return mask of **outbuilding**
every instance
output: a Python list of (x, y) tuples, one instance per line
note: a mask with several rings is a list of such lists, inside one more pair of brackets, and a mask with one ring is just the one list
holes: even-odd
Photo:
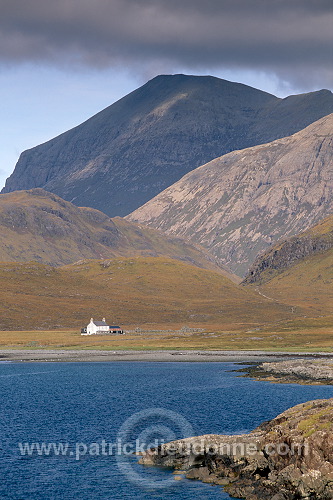
[(115, 334), (122, 334), (124, 333), (123, 329), (120, 328), (122, 327), (116, 326), (109, 326), (109, 332)]

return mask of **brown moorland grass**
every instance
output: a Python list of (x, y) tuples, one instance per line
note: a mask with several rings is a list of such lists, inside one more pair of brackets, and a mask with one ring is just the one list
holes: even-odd
[(34, 261), (48, 265), (57, 266), (74, 263), (80, 259), (94, 259), (141, 256), (164, 256), (216, 271), (239, 283), (240, 279), (219, 267), (206, 250), (196, 245), (191, 244), (180, 238), (169, 236), (157, 230), (134, 223), (118, 217), (110, 218), (100, 211), (86, 207), (80, 208), (54, 194), (39, 188), (19, 191), (0, 195), (0, 260), (6, 262), (25, 262)]
[(333, 316), (325, 318), (305, 318), (298, 320), (283, 322), (262, 329), (246, 330), (221, 329), (221, 325), (197, 324), (195, 330), (201, 327), (203, 331), (194, 331), (179, 324), (169, 324), (167, 330), (164, 324), (160, 325), (155, 324), (145, 325), (143, 329), (138, 329), (136, 325), (126, 325), (126, 335), (88, 336), (81, 336), (77, 329), (41, 331), (0, 331), (0, 349), (12, 348), (21, 349), (91, 349), (114, 350), (247, 350), (306, 352), (333, 352)]
[[(9, 263), (0, 266), (0, 309), (1, 315), (0, 348), (15, 348), (32, 349), (36, 348), (135, 350), (191, 349), (196, 350), (236, 350), (325, 351), (332, 352), (333, 342), (333, 315), (307, 317), (302, 308), (283, 305), (259, 295), (252, 289), (236, 285), (219, 274), (165, 258), (140, 258), (124, 258), (95, 261), (82, 261), (73, 265), (56, 268), (34, 263), (19, 264)], [(80, 327), (87, 324), (91, 316), (97, 319), (103, 317), (124, 327), (129, 332), (122, 336), (80, 336)]]
[(36, 263), (8, 263), (0, 265), (0, 330), (51, 330), (65, 328), (78, 328), (87, 324), (90, 317), (99, 318), (106, 317), (108, 321), (119, 325), (128, 324), (140, 326), (147, 324), (162, 324), (166, 329), (170, 324), (212, 325), (235, 330), (253, 328), (292, 318), (302, 311), (292, 312), (290, 307), (267, 299), (250, 290), (235, 284), (218, 273), (202, 269), (171, 259), (159, 257), (139, 257), (137, 258), (121, 258), (98, 261), (81, 261), (75, 264), (58, 268)]
[(329, 315), (333, 315), (333, 248), (327, 251), (307, 257), (299, 261), (291, 267), (271, 279), (266, 283), (257, 287), (264, 294), (275, 299), (281, 303), (289, 304), (302, 309), (307, 316)]

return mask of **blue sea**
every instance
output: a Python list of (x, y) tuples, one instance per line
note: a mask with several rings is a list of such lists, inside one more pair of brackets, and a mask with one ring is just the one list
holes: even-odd
[(293, 405), (313, 399), (333, 397), (333, 386), (305, 386), (252, 381), (234, 372), (239, 366), (229, 363), (163, 363), (155, 362), (63, 363), (13, 363), (0, 363), (1, 410), (0, 433), (0, 499), (23, 500), (94, 499), (224, 499), (231, 498), (219, 487), (184, 479), (176, 481), (171, 471), (138, 465), (133, 451), (140, 451), (141, 444), (209, 433), (232, 434), (248, 432), (264, 421), (272, 418)]

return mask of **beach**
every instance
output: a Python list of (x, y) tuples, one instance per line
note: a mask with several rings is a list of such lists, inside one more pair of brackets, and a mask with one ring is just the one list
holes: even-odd
[(16, 361), (17, 362), (113, 362), (117, 361), (172, 362), (238, 362), (251, 363), (289, 359), (320, 358), (327, 359), (332, 357), (332, 353), (316, 353), (286, 352), (262, 351), (258, 350), (248, 351), (232, 350), (228, 351), (188, 350), (144, 350), (140, 351), (136, 350), (131, 351), (121, 350), (97, 350), (89, 349), (85, 350), (35, 349), (4, 349), (0, 351), (0, 362)]

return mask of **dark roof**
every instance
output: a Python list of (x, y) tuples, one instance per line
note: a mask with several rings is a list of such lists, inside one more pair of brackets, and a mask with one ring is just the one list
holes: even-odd
[(93, 323), (97, 326), (109, 326), (103, 321), (95, 321), (94, 319)]
[(109, 326), (110, 329), (121, 329), (120, 326)]

